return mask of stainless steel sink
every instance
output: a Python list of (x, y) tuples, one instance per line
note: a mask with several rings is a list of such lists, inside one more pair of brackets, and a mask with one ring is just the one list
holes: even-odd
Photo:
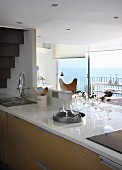
[(4, 106), (9, 107), (23, 105), (32, 104), (36, 104), (36, 102), (30, 100), (24, 99), (17, 97), (11, 97), (9, 98), (4, 98), (0, 99), (0, 104)]

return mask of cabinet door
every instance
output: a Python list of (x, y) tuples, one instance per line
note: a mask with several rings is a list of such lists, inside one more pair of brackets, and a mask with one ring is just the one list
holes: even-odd
[(26, 162), (24, 170), (51, 170), (47, 167), (39, 160), (33, 155), (30, 153), (28, 152), (27, 151), (25, 160)]
[(57, 155), (56, 164), (54, 169), (62, 170), (69, 170), (67, 169), (74, 170), (82, 170), (80, 169), (87, 170), (93, 170), (97, 169), (102, 170), (110, 170), (112, 169), (108, 167), (101, 163), (100, 160), (99, 155), (89, 150), (88, 149), (81, 146), (72, 142), (61, 137), (60, 136), (57, 140), (57, 142), (55, 148), (55, 152), (57, 149), (57, 152), (55, 154)]
[(9, 114), (8, 113), (7, 126), (8, 124), (7, 129), (8, 134), (7, 137), (7, 146), (6, 150), (7, 164), (14, 170), (22, 170), (24, 165), (24, 160), (25, 156), (24, 158), (25, 153), (24, 144), (25, 146), (24, 139), (24, 121), (23, 121), (20, 119), (16, 117)]
[(104, 170), (110, 170), (110, 168), (102, 164), (99, 159), (99, 155), (87, 149), (68, 140), (58, 136), (46, 130), (42, 129), (41, 129), (38, 127), (30, 124), (28, 127), (28, 137), (27, 141), (28, 147), (27, 145), (28, 151), (32, 154), (39, 160), (52, 170), (82, 170), (80, 169), (93, 170), (97, 169)]
[(57, 136), (49, 132), (44, 130), (45, 129), (40, 129), (40, 128), (31, 124), (28, 124), (27, 131), (27, 148), (26, 146), (27, 152), (29, 152), (35, 156), (37, 161), (38, 165), (41, 164), (43, 164), (46, 169), (51, 169), (53, 170), (54, 161), (55, 157), (55, 153), (54, 149), (55, 149), (56, 140), (54, 140), (58, 137)]
[(5, 157), (6, 143), (6, 113), (4, 111), (0, 110), (0, 161), (1, 159), (4, 163), (5, 161)]

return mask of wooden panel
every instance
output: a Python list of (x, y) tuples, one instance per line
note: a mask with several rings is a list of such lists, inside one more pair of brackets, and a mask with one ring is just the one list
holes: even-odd
[(1, 159), (4, 163), (5, 161), (5, 157), (6, 143), (6, 137), (7, 133), (6, 128), (6, 113), (0, 110), (0, 161)]
[(59, 166), (59, 170), (63, 169), (64, 170), (70, 169), (71, 170), (77, 169), (78, 170), (82, 170), (80, 169), (87, 170), (93, 170), (97, 169), (104, 170), (108, 170), (112, 169), (102, 164), (99, 159), (99, 155), (89, 150), (88, 149), (74, 143), (63, 138), (58, 138), (58, 140), (57, 144), (54, 150), (59, 152), (56, 152), (56, 157), (61, 158), (56, 160), (56, 165), (54, 169), (56, 170)]
[(0, 79), (3, 78), (10, 78), (11, 76), (11, 70), (9, 68), (5, 69), (1, 69), (0, 67)]
[[(55, 167), (55, 159), (56, 159), (55, 155), (55, 151), (56, 141), (57, 143), (56, 138), (58, 137), (54, 136), (53, 136), (41, 130), (36, 126), (34, 126), (30, 124), (28, 127), (27, 136), (28, 137), (27, 142), (27, 147), (26, 147), (29, 152), (34, 155), (37, 159), (41, 161), (47, 166), (52, 169)], [(52, 156), (53, 154), (53, 158)]]
[(15, 68), (15, 57), (11, 56), (10, 57), (8, 56), (4, 56), (6, 57), (1, 56), (0, 59), (0, 68)]
[(29, 125), (28, 127), (27, 136), (28, 140), (27, 141), (27, 147), (28, 151), (32, 154), (38, 159), (40, 160), (47, 166), (51, 169), (54, 170), (69, 170), (67, 169), (73, 170), (77, 170), (86, 169), (93, 170), (97, 169), (104, 170), (108, 170), (112, 169), (106, 166), (100, 163), (99, 157), (100, 156), (95, 153), (83, 147), (65, 139), (61, 137), (57, 136), (57, 137), (50, 134), (42, 130), (39, 130), (39, 128), (33, 125)]
[(22, 44), (24, 44), (24, 30), (17, 29), (7, 28), (1, 27), (0, 30), (0, 42), (7, 43)]
[(0, 56), (19, 56), (19, 45), (17, 44), (4, 43), (0, 43)]
[(7, 79), (0, 79), (0, 88), (7, 88)]
[(16, 149), (18, 145), (19, 147), (18, 142), (18, 138), (19, 136), (17, 124), (14, 120), (14, 118), (12, 116), (8, 115), (8, 119), (7, 123), (8, 127), (7, 132), (8, 132), (7, 139), (7, 150), (6, 148), (7, 152), (6, 154), (7, 164), (13, 169), (15, 169), (15, 160), (17, 155), (14, 153), (16, 153)]
[(24, 169), (25, 170), (46, 170), (40, 166), (39, 167), (38, 160), (34, 157), (36, 156), (34, 156), (30, 153), (29, 152), (27, 153), (26, 154), (25, 160), (26, 162)]
[(12, 116), (8, 114), (7, 125), (8, 125), (7, 132), (8, 132), (7, 139), (6, 156), (6, 160), (8, 165), (14, 170), (22, 170), (24, 166), (25, 156), (25, 137), (24, 133), (25, 135), (24, 126), (24, 121), (20, 121), (22, 120), (17, 118), (18, 117)]

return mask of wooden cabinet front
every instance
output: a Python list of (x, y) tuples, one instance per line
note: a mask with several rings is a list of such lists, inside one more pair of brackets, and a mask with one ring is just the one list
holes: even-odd
[(93, 170), (97, 169), (102, 170), (108, 170), (112, 169), (102, 164), (99, 159), (99, 155), (89, 150), (88, 149), (81, 146), (63, 138), (59, 137), (57, 143), (56, 147), (57, 153), (56, 165), (55, 169), (62, 170), (62, 169), (65, 170), (69, 169), (72, 170), (82, 170), (80, 169), (87, 170)]
[(4, 111), (0, 110), (0, 161), (1, 159), (4, 163), (6, 160), (5, 159), (6, 145), (6, 138), (7, 134), (6, 127), (7, 129), (6, 118), (6, 113)]
[(24, 170), (51, 170), (44, 164), (42, 164), (44, 163), (39, 160), (32, 154), (28, 152), (27, 151), (25, 160), (26, 162)]
[[(5, 158), (5, 152), (6, 154), (6, 160), (8, 165), (14, 170), (69, 170), (93, 170), (97, 169), (104, 170), (108, 170), (112, 169), (108, 167), (101, 163), (99, 159), (99, 155), (79, 145), (72, 142), (53, 133), (37, 126), (27, 122), (9, 114), (3, 113), (5, 112), (0, 112), (0, 125), (0, 138), (2, 139), (1, 135), (2, 136), (6, 136), (7, 140), (6, 145), (3, 145), (6, 143), (0, 141), (0, 147), (1, 155)], [(7, 121), (7, 136), (6, 134), (5, 125)], [(5, 151), (2, 151), (2, 146), (4, 146), (3, 149)], [(5, 126), (2, 126), (2, 122), (4, 122), (3, 125)], [(2, 128), (5, 130), (1, 131), (1, 129)]]
[(31, 124), (29, 124), (28, 127), (28, 138), (27, 142), (28, 146), (27, 147), (29, 152), (36, 157), (37, 160), (39, 160), (50, 169), (53, 170), (82, 170), (80, 169), (89, 170), (93, 170), (97, 169), (104, 170), (110, 170), (110, 168), (102, 164), (99, 159), (99, 155), (83, 147), (72, 142), (54, 134), (48, 131), (38, 127)]
[(7, 164), (14, 170), (22, 170), (24, 166), (25, 152), (25, 143), (24, 126), (24, 121), (23, 121), (20, 119), (16, 117), (9, 114), (8, 113), (7, 122), (7, 133), (8, 131), (7, 139), (6, 156)]
[(45, 166), (46, 168), (47, 169), (53, 169), (55, 162), (54, 163), (55, 155), (55, 150), (56, 140), (57, 136), (34, 125), (28, 123), (27, 132), (27, 147), (26, 145), (27, 152), (28, 152), (36, 158), (36, 163), (40, 168), (44, 169)]

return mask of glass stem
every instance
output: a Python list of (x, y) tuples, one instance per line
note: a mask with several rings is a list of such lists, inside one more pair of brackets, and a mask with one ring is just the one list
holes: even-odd
[(66, 110), (66, 117), (68, 117), (68, 112)]
[(109, 121), (109, 112), (107, 112), (107, 118)]

